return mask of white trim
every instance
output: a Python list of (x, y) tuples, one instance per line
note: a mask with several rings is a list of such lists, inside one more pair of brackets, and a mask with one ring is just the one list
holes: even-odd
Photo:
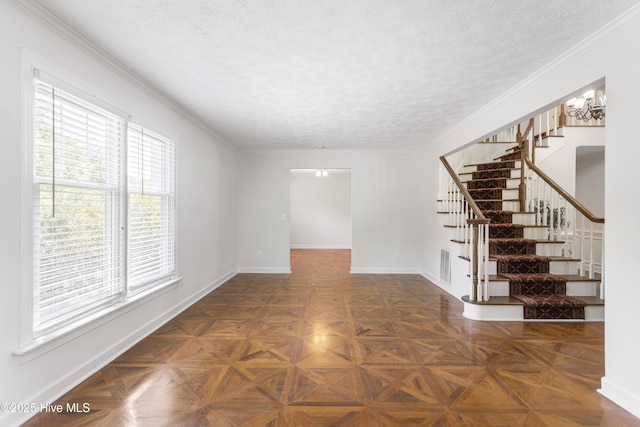
[(142, 292), (121, 303), (106, 308), (81, 319), (76, 324), (72, 324), (41, 337), (25, 345), (21, 346), (12, 353), (16, 356), (19, 356), (19, 362), (21, 365), (40, 356), (85, 334), (100, 326), (113, 320), (132, 310), (133, 310), (165, 293), (175, 289), (182, 280), (182, 278), (175, 278), (160, 286), (152, 288), (146, 292)]
[(352, 249), (352, 245), (290, 245), (290, 249), (342, 249), (340, 250), (348, 249)]
[(31, 342), (33, 332), (32, 328), (33, 322), (33, 225), (33, 151), (32, 146), (33, 142), (34, 86), (32, 56), (26, 51), (21, 49), (21, 100), (22, 104), (21, 119), (21, 163), (20, 186), (21, 190), (20, 215), (20, 273), (18, 285), (20, 301), (19, 324), (19, 341), (21, 346)]
[[(53, 402), (78, 385), (163, 325), (175, 317), (212, 291), (229, 280), (236, 275), (237, 271), (230, 271), (192, 295), (149, 321), (145, 324), (130, 333), (125, 337), (69, 374), (62, 377), (54, 383), (51, 383), (46, 389), (24, 401), (31, 402)], [(0, 425), (19, 425), (35, 414), (19, 413), (9, 413), (4, 419), (0, 416)]]
[(350, 274), (420, 274), (420, 268), (404, 267), (354, 267), (352, 266), (350, 270)]
[(451, 285), (440, 280), (439, 277), (436, 277), (428, 273), (423, 269), (422, 269), (419, 274), (426, 279), (444, 291), (458, 299), (462, 298), (463, 294), (456, 293), (454, 289)]
[(467, 303), (463, 301), (464, 307), (463, 312), (463, 316), (469, 319), (483, 321), (524, 321), (523, 316), (523, 309), (522, 305), (484, 305)]
[(596, 390), (602, 395), (635, 416), (640, 418), (640, 396), (634, 395), (621, 387), (608, 380), (606, 376), (601, 378), (601, 388)]
[[(180, 281), (178, 259), (179, 225), (178, 184), (178, 145), (176, 141), (170, 140), (175, 143), (175, 212), (175, 258), (174, 273), (163, 283), (155, 287), (131, 296), (119, 303), (107, 307), (61, 329), (34, 339), (33, 326), (33, 213), (33, 167), (34, 71), (38, 70), (39, 79), (62, 86), (64, 90), (116, 115), (126, 124), (133, 117), (106, 93), (79, 79), (71, 73), (40, 57), (27, 49), (20, 48), (21, 96), (22, 100), (21, 123), (21, 179), (20, 226), (20, 275), (19, 286), (20, 304), (19, 347), (13, 354), (19, 356), (21, 364), (33, 359), (139, 306), (148, 298), (152, 298), (170, 289)], [(126, 148), (123, 153), (126, 159)]]
[(291, 274), (291, 267), (238, 267), (238, 273), (252, 273), (275, 274)]

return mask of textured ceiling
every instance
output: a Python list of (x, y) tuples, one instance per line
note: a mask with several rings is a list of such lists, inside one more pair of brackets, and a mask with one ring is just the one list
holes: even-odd
[(81, 0), (39, 0), (39, 4), (173, 100), (238, 149), (268, 148), (420, 148), (554, 59), (634, 5), (639, 0), (465, 0)]

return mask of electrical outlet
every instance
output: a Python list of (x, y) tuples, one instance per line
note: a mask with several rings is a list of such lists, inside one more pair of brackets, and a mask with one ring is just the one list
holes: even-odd
[(262, 251), (258, 250), (257, 253), (257, 258), (260, 259), (262, 258)]
[(398, 251), (396, 251), (394, 256), (396, 260), (397, 259), (400, 259), (400, 252)]

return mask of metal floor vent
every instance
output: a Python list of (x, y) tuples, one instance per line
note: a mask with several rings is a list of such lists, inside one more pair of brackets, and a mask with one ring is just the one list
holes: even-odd
[(440, 264), (440, 277), (441, 281), (447, 284), (451, 284), (451, 273), (450, 256), (450, 252), (445, 249), (441, 249)]

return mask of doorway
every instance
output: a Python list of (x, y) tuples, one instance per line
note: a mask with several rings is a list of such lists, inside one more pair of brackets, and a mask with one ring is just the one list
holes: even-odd
[(290, 169), (290, 250), (325, 250), (329, 251), (342, 250), (350, 250), (352, 245), (351, 185), (351, 169), (335, 168), (325, 169)]

